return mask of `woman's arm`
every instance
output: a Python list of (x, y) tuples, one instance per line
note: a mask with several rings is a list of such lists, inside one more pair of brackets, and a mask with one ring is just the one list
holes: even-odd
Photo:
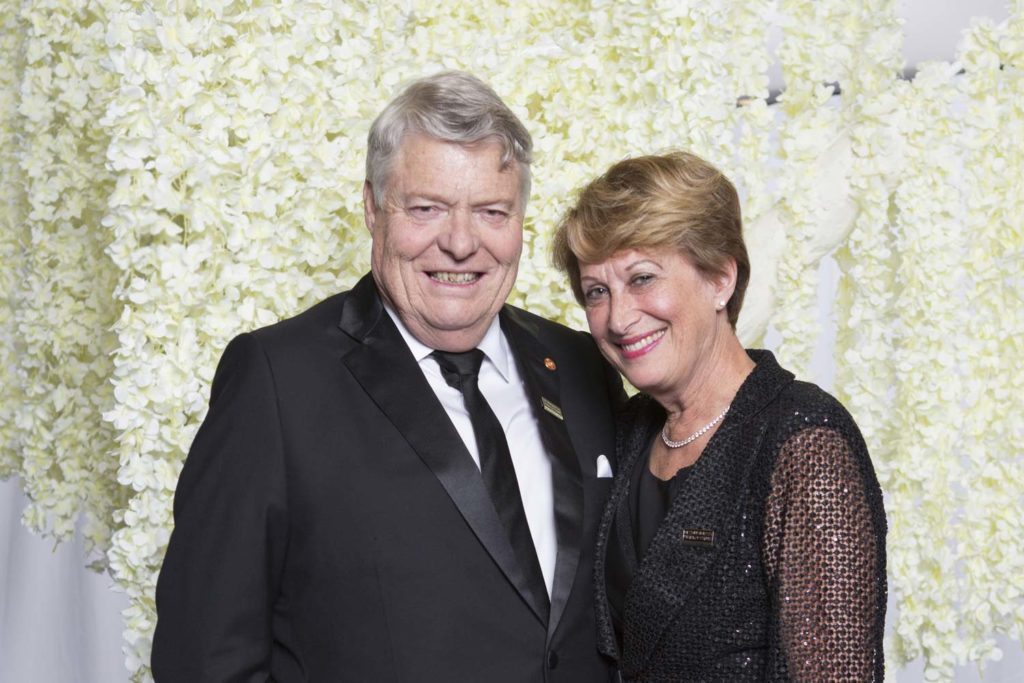
[(844, 430), (831, 425), (808, 426), (789, 436), (781, 446), (767, 502), (765, 529), (764, 561), (773, 600), (774, 673), (799, 681), (882, 681), (884, 666), (882, 640), (886, 602), (885, 563), (885, 521), (880, 492), (863, 442), (850, 421)]

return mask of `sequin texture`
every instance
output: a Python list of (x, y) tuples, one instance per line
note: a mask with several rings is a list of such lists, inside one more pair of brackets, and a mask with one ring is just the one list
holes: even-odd
[[(599, 532), (595, 576), (600, 649), (618, 662), (624, 680), (648, 683), (690, 681), (883, 681), (882, 642), (886, 600), (885, 555), (886, 525), (881, 493), (863, 440), (851, 417), (837, 401), (815, 385), (796, 381), (767, 351), (749, 351), (757, 366), (740, 388), (728, 414), (685, 480), (637, 569), (624, 601), (622, 642), (617, 641), (606, 596), (605, 572), (608, 538), (629, 494), (629, 473), (663, 423), (665, 412), (655, 401), (641, 394), (632, 399), (621, 419), (618, 437), (619, 469)], [(712, 548), (682, 543), (682, 531), (697, 528), (716, 532)]]

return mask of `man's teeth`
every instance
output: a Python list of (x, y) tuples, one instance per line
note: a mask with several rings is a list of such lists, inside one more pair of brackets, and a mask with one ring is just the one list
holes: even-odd
[(433, 279), (440, 282), (454, 284), (466, 284), (475, 281), (478, 277), (477, 273), (463, 273), (447, 272), (433, 272), (429, 275)]
[(664, 330), (661, 330), (648, 335), (637, 341), (629, 344), (623, 344), (622, 347), (626, 352), (634, 352), (646, 347), (664, 335)]

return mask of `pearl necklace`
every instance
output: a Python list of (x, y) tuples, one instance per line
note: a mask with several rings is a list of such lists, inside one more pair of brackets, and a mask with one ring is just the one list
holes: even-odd
[(707, 424), (690, 436), (680, 441), (674, 441), (669, 438), (668, 433), (668, 426), (666, 421), (661, 432), (661, 437), (664, 444), (668, 447), (673, 449), (683, 447), (694, 441), (703, 435), (722, 420), (729, 411), (729, 406), (724, 411)]

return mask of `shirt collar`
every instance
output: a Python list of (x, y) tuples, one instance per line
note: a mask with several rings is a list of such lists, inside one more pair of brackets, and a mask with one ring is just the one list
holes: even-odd
[[(483, 338), (477, 347), (484, 352), (485, 356), (500, 375), (505, 382), (510, 381), (510, 370), (511, 354), (507, 340), (501, 330), (499, 316), (494, 316)], [(417, 339), (407, 328), (398, 315), (388, 303), (382, 301), (385, 309), (395, 324), (418, 364), (429, 356), (434, 350)]]

